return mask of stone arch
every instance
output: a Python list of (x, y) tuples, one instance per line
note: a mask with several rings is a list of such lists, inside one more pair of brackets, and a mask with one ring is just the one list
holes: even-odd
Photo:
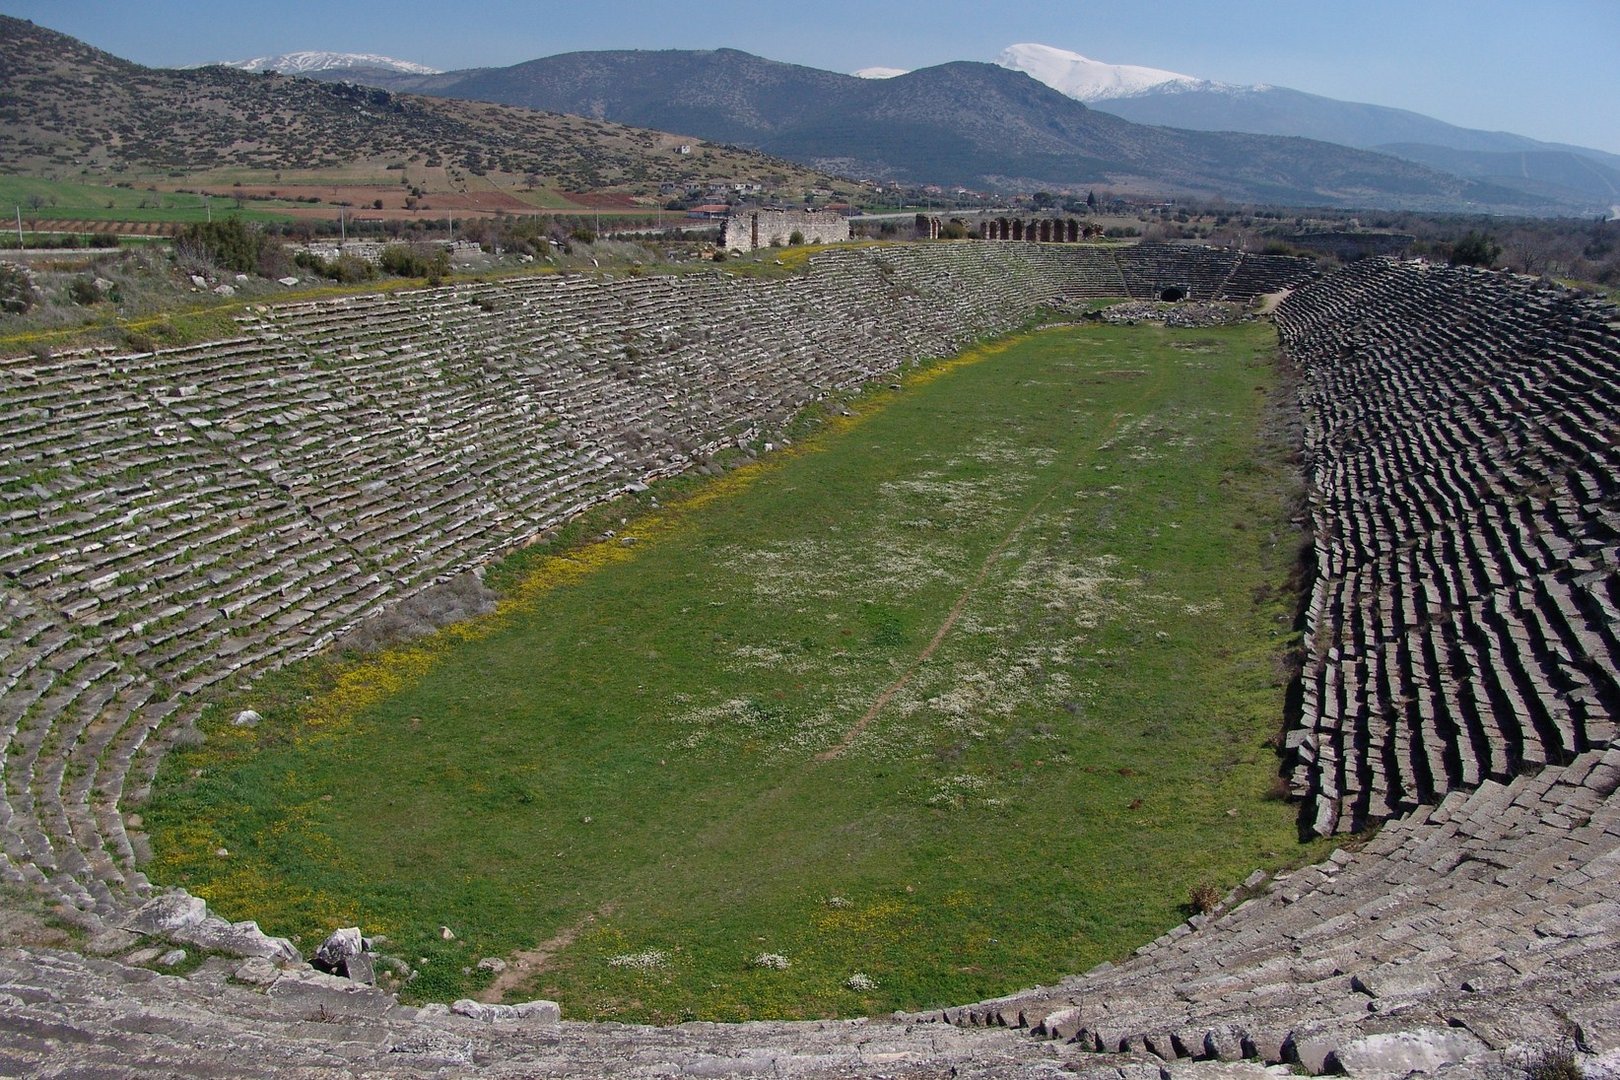
[(1011, 234), (1010, 239), (1016, 241), (1021, 241), (1025, 239), (1024, 232), (1024, 224), (1022, 220), (1018, 219), (1014, 219), (1011, 224)]

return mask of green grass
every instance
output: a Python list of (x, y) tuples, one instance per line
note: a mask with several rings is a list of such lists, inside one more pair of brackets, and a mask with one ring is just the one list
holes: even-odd
[[(511, 597), (497, 616), (349, 667), (331, 660), (272, 677), (207, 720), (208, 744), (167, 758), (145, 818), (155, 844), (154, 881), (186, 885), (225, 913), (314, 944), (334, 926), (358, 923), (419, 970), (408, 997), (450, 999), (488, 983), (476, 961), (553, 941), (551, 960), (511, 995), (556, 997), (570, 1017), (661, 1021), (846, 1015), (973, 1001), (1116, 959), (1182, 920), (1194, 885), (1230, 887), (1251, 871), (1317, 854), (1298, 843), (1294, 808), (1271, 798), (1284, 693), (1277, 653), (1289, 644), (1293, 598), (1284, 588), (1299, 540), (1285, 522), (1293, 472), (1258, 434), (1275, 375), (1269, 326), (1213, 330), (1089, 327), (1041, 331), (983, 359), (911, 378), (902, 393), (876, 388), (793, 450), (710, 482), (683, 481), (661, 509), (616, 524), (616, 540), (513, 562)], [(224, 717), (251, 705), (267, 718), (253, 730), (230, 728)], [(610, 962), (647, 951), (665, 959), (646, 971)], [(750, 966), (761, 952), (786, 955), (786, 971)], [(856, 971), (877, 982), (870, 991), (847, 988)]]
[[(200, 195), (141, 190), (20, 176), (0, 176), (0, 211), (15, 228), (16, 208), (20, 207), (26, 230), (34, 221), (95, 220), (190, 223), (207, 220), (210, 211)], [(274, 208), (300, 205), (280, 201), (248, 200), (240, 211), (232, 199), (213, 197), (211, 212), (217, 216), (236, 214), (253, 221), (288, 221), (290, 217)], [(29, 206), (33, 197), (44, 201), (37, 209)]]

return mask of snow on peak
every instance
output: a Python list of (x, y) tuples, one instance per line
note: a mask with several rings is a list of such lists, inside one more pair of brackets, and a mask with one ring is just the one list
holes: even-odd
[(302, 74), (333, 69), (354, 68), (378, 68), (412, 74), (440, 74), (439, 70), (420, 64), (379, 55), (363, 53), (341, 53), (321, 51), (297, 51), (278, 55), (235, 61), (224, 61), (222, 65), (254, 72), (275, 71), (285, 74)]
[(908, 74), (909, 70), (891, 67), (875, 66), (860, 69), (852, 72), (853, 76), (869, 79), (886, 79)]
[(996, 62), (1002, 67), (1022, 72), (1072, 98), (1085, 102), (1132, 96), (1151, 91), (1179, 90), (1209, 88), (1217, 85), (1201, 79), (1165, 70), (1131, 65), (1115, 65), (1093, 60), (1074, 52), (1034, 43), (1011, 45), (999, 55)]

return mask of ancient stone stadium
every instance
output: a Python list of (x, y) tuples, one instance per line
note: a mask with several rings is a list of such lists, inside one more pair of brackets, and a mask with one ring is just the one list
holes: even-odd
[[(1367, 1076), (1549, 1076), (1561, 1053), (1591, 1076), (1620, 1075), (1620, 755), (1613, 745), (1620, 686), (1620, 312), (1579, 292), (1497, 273), (1370, 258), (1323, 277), (1307, 261), (1180, 246), (1101, 247), (933, 243), (822, 251), (796, 276), (534, 277), (254, 309), (231, 340), (134, 355), (95, 351), (0, 360), (0, 762), (0, 880), (18, 903), (0, 916), (13, 931), (41, 913), (77, 929), (77, 945), (34, 943), (0, 949), (0, 1074), (24, 1076), (494, 1076), (629, 1075), (1243, 1077), (1309, 1072)], [(563, 1021), (551, 1002), (409, 1006), (364, 979), (358, 944), (334, 940), (318, 971), (291, 945), (142, 873), (150, 853), (137, 816), (165, 754), (188, 741), (209, 688), (250, 680), (312, 654), (616, 495), (687, 470), (818, 400), (1094, 298), (1247, 300), (1286, 289), (1275, 327), (1296, 374), (1314, 553), (1302, 613), (1304, 651), (1279, 763), (1306, 832), (1353, 841), (1316, 865), (1255, 877), (1121, 962), (974, 1005), (857, 1020), (644, 1026)], [(151, 962), (175, 948), (205, 957), (182, 978)]]

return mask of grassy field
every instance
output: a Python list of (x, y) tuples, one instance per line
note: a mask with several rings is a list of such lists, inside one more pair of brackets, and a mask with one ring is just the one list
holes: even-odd
[(211, 213), (220, 218), (233, 213), (251, 221), (286, 221), (291, 219), (280, 209), (298, 204), (251, 200), (239, 211), (232, 200), (214, 197), (211, 209), (205, 206), (201, 195), (122, 188), (14, 175), (0, 177), (0, 216), (14, 224), (19, 206), (25, 227), (31, 229), (35, 221), (45, 223), (68, 220), (190, 223), (205, 221)]
[[(144, 819), (155, 840), (154, 881), (187, 885), (232, 919), (251, 918), (312, 948), (330, 928), (358, 923), (416, 970), (406, 997), (556, 997), (569, 1017), (660, 1021), (849, 1015), (977, 1000), (1116, 959), (1183, 919), (1195, 885), (1229, 888), (1250, 872), (1317, 853), (1298, 844), (1294, 808), (1276, 798), (1276, 754), (1293, 596), (1285, 587), (1299, 540), (1285, 522), (1294, 474), (1260, 432), (1275, 374), (1269, 325), (1215, 330), (1059, 327), (913, 372), (900, 392), (875, 388), (789, 450), (710, 481), (684, 482), (605, 542), (513, 559), (499, 613), (360, 662), (312, 664), (267, 680), (208, 719), (206, 745), (169, 756)], [(258, 728), (232, 728), (225, 719), (244, 706), (265, 714)], [(475, 965), (488, 956), (512, 965), (499, 984)]]

